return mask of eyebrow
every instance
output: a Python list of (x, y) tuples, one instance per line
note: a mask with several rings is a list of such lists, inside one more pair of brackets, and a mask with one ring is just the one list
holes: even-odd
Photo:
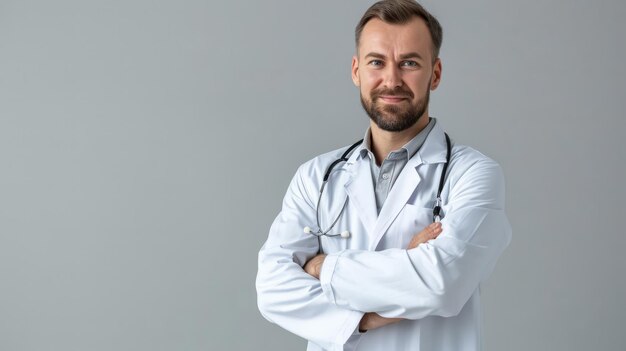
[[(411, 53), (400, 54), (399, 59), (403, 60), (411, 58), (415, 58), (419, 60), (423, 60), (422, 56), (420, 55), (416, 52), (409, 52)], [(385, 55), (379, 53), (373, 52), (371, 52), (367, 54), (364, 58), (372, 57), (373, 58), (382, 59), (386, 59)]]
[(416, 58), (420, 60), (423, 60), (422, 56), (420, 55), (416, 52), (412, 52), (404, 54), (403, 54), (398, 57), (403, 60), (405, 59), (412, 58)]
[(373, 58), (383, 59), (386, 57), (383, 55), (378, 53), (372, 52), (371, 52), (366, 55), (365, 56), (364, 58), (372, 57)]

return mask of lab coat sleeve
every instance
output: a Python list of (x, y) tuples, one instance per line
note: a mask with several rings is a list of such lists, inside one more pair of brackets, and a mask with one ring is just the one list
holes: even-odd
[(437, 238), (410, 250), (394, 249), (374, 251), (347, 250), (327, 256), (321, 270), (321, 281), (325, 295), (336, 306), (368, 312), (376, 312), (385, 317), (398, 317), (410, 319), (418, 319), (433, 315), (448, 317), (457, 315), (481, 282), (489, 276), (499, 256), (510, 242), (511, 229), (504, 211), (504, 181), (500, 167), (492, 160), (484, 160), (471, 165), (450, 189), (445, 217), (442, 221), (443, 232)]
[(295, 175), (284, 198), (281, 211), (273, 223), (267, 240), (260, 250), (258, 258), (258, 270), (256, 282), (258, 309), (266, 319), (297, 335), (317, 344), (325, 349), (342, 349), (341, 347), (353, 333), (361, 320), (363, 313), (331, 304), (324, 295), (319, 281), (305, 272), (302, 268), (307, 261), (318, 253), (319, 246), (317, 238), (313, 235), (303, 233), (304, 226), (315, 227), (315, 207), (307, 194), (307, 190), (303, 176), (303, 165)]

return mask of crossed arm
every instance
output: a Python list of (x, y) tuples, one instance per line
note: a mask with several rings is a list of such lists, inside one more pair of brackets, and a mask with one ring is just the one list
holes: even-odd
[[(359, 324), (359, 331), (363, 332), (401, 321), (404, 318), (385, 318), (373, 312), (369, 312), (364, 314)], [(419, 245), (437, 237), (442, 231), (441, 223), (436, 222), (431, 224), (418, 233), (413, 236), (407, 248), (407, 249), (411, 249), (415, 248)], [(303, 268), (304, 268), (305, 272), (319, 280), (322, 267), (326, 254), (319, 254), (308, 261)]]
[(303, 180), (312, 177), (309, 167), (299, 169), (286, 194), (281, 212), (272, 225), (268, 239), (259, 252), (259, 268), (257, 279), (258, 307), (264, 317), (297, 335), (322, 346), (345, 343), (358, 325), (361, 330), (373, 329), (404, 318), (414, 320), (434, 315), (448, 317), (457, 315), (477, 287), (492, 271), (497, 259), (510, 241), (511, 231), (504, 210), (504, 185), (501, 171), (496, 163), (485, 161), (468, 164), (467, 169), (459, 169), (457, 178), (452, 176), (446, 216), (443, 221), (445, 231), (434, 240), (422, 242), (417, 238), (411, 242), (415, 247), (407, 249), (389, 249), (381, 251), (347, 250), (316, 258), (318, 247), (317, 238), (302, 233), (302, 228), (315, 222), (315, 207), (311, 199), (315, 187)]

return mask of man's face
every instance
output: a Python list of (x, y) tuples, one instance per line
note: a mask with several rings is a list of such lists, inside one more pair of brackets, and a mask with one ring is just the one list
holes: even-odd
[[(364, 108), (374, 123), (381, 129), (396, 132), (410, 128), (423, 116), (428, 114), (429, 92), (438, 86), (441, 74), (441, 64), (438, 58), (433, 65), (432, 56), (432, 42), (428, 28), (421, 18), (416, 17), (405, 24), (389, 24), (375, 18), (366, 23), (361, 34), (358, 52), (352, 62), (352, 79), (360, 89), (361, 101)], [(421, 121), (425, 127), (429, 119), (424, 117)]]

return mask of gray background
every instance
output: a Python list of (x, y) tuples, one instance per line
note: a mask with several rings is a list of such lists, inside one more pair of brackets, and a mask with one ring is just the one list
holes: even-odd
[[(354, 24), (372, 2), (326, 1), (23, 1), (0, 0), (0, 350), (303, 350), (306, 342), (263, 320), (256, 308), (255, 290), (256, 256), (296, 166), (315, 155), (359, 140), (368, 124), (349, 76)], [(443, 83), (432, 96), (431, 110), (457, 142), (471, 145), (499, 161), (506, 172), (508, 213), (514, 230), (514, 238), (484, 290), (486, 350), (623, 350), (626, 346), (625, 236), (619, 223), (625, 214), (625, 152), (623, 144), (626, 78), (624, 41), (626, 6), (622, 1), (423, 1), (443, 23)]]

